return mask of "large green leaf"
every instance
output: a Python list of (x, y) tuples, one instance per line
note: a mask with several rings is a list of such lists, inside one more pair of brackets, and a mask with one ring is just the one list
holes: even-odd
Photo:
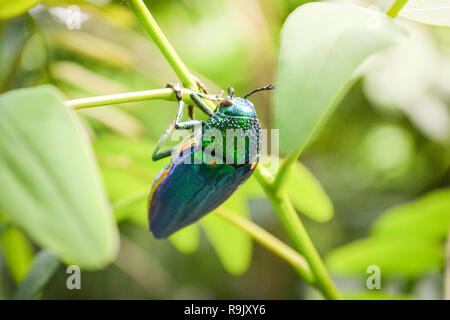
[(25, 12), (30, 8), (37, 4), (40, 0), (0, 0), (0, 19), (7, 19), (21, 14)]
[(48, 86), (11, 91), (0, 96), (0, 189), (0, 211), (12, 222), (18, 225), (40, 245), (51, 250), (67, 262), (76, 264), (83, 268), (99, 268), (111, 262), (115, 257), (118, 247), (117, 229), (104, 193), (94, 157), (88, 141), (81, 130), (71, 110), (66, 108), (56, 90)]
[(404, 237), (386, 238), (374, 237), (356, 241), (338, 248), (333, 251), (327, 256), (326, 261), (329, 268), (332, 273), (343, 275), (356, 275), (362, 277), (368, 277), (366, 271), (368, 266), (373, 265), (377, 265), (381, 271), (381, 276), (388, 275), (404, 276), (414, 278), (428, 272), (435, 271), (442, 267), (443, 259), (443, 246), (435, 241), (420, 239), (413, 237)]
[(435, 191), (426, 195), (419, 200), (392, 208), (385, 212), (378, 218), (373, 227), (373, 234), (380, 237), (407, 236), (415, 237), (419, 239), (424, 238), (440, 240), (446, 239), (450, 225), (450, 189), (442, 189), (444, 190)]
[(277, 87), (274, 98), (274, 109), (275, 127), (280, 129), (280, 150), (286, 153), (304, 146), (319, 126), (323, 124), (325, 116), (329, 114), (345, 94), (352, 83), (352, 75), (360, 64), (369, 56), (394, 44), (403, 33), (393, 20), (384, 14), (373, 10), (360, 7), (330, 3), (311, 3), (298, 7), (287, 19), (282, 30), (277, 75)]

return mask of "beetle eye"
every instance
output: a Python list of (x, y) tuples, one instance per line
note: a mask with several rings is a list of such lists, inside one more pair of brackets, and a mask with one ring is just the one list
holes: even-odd
[(221, 107), (228, 107), (234, 104), (233, 103), (229, 98), (224, 98), (221, 103), (220, 106)]

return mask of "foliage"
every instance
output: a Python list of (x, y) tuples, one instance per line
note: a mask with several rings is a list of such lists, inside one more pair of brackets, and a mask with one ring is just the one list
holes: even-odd
[(101, 183), (89, 144), (81, 132), (75, 118), (64, 105), (58, 93), (52, 88), (44, 86), (31, 89), (23, 89), (6, 93), (0, 97), (0, 144), (2, 151), (0, 162), (0, 175), (5, 186), (0, 195), (0, 211), (13, 222), (25, 230), (37, 243), (55, 252), (65, 261), (78, 264), (84, 268), (100, 268), (114, 260), (117, 249), (117, 230), (106, 202)]
[[(438, 188), (445, 184), (449, 165), (447, 114), (440, 112), (441, 126), (424, 128), (408, 92), (415, 92), (414, 98), (441, 111), (447, 99), (445, 67), (406, 78), (382, 92), (380, 84), (393, 84), (377, 63), (392, 71), (399, 61), (385, 57), (404, 45), (414, 29), (435, 33), (442, 50), (425, 36), (416, 46), (441, 52), (434, 65), (448, 64), (448, 8), (439, 1), (398, 1), (389, 9), (385, 3), (379, 4), (388, 14), (360, 6), (321, 2), (292, 7), (291, 2), (231, 1), (152, 2), (148, 5), (183, 60), (177, 54), (150, 14), (146, 14), (139, 1), (128, 1), (134, 12), (118, 1), (100, 5), (85, 1), (43, 0), (41, 10), (26, 11), (39, 1), (0, 1), (0, 66), (0, 109), (0, 174), (1, 254), (17, 287), (16, 299), (35, 299), (56, 271), (60, 261), (107, 273), (118, 252), (119, 230), (145, 248), (144, 257), (156, 265), (159, 261), (179, 282), (196, 282), (200, 292), (209, 280), (209, 291), (216, 298), (234, 285), (242, 295), (266, 291), (264, 297), (281, 297), (286, 291), (265, 290), (263, 276), (270, 283), (294, 283), (293, 276), (267, 260), (252, 242), (253, 238), (290, 264), (306, 283), (319, 290), (326, 299), (340, 297), (317, 252), (328, 252), (326, 262), (334, 276), (365, 278), (367, 265), (380, 265), (384, 283), (399, 277), (414, 282), (443, 268), (443, 247), (450, 225), (449, 190)], [(113, 107), (115, 96), (108, 98), (104, 108), (69, 109), (77, 106), (75, 98), (147, 90), (176, 82), (171, 68), (187, 88), (198, 90), (195, 79), (186, 63), (214, 94), (232, 83), (241, 93), (277, 78), (272, 109), (266, 94), (253, 97), (262, 124), (280, 129), (280, 146), (285, 158), (271, 160), (282, 164), (280, 168), (262, 162), (254, 176), (222, 206), (197, 223), (178, 232), (168, 239), (176, 249), (190, 257), (181, 257), (147, 235), (139, 239), (140, 229), (147, 229), (146, 201), (151, 181), (166, 163), (150, 161), (150, 155), (160, 135), (175, 116), (173, 97), (166, 94), (159, 103), (142, 99), (127, 100), (120, 107)], [(67, 30), (60, 12), (74, 2), (88, 18), (79, 30)], [(395, 294), (348, 291), (343, 298), (368, 299), (411, 298), (402, 291)], [(120, 268), (145, 287), (148, 283), (137, 266), (127, 267), (122, 263)], [(224, 281), (210, 251), (214, 250), (223, 268), (233, 276), (244, 275), (254, 260), (250, 274)], [(409, 116), (411, 123), (396, 114), (371, 108), (387, 102)], [(412, 24), (393, 18), (398, 14), (416, 22)], [(287, 237), (272, 217), (277, 213)], [(180, 283), (178, 292), (191, 292)], [(426, 193), (421, 199), (397, 205)], [(385, 210), (370, 228), (374, 216)], [(34, 245), (43, 249), (34, 257)], [(386, 155), (400, 145), (393, 157)], [(390, 158), (390, 166), (378, 162)], [(283, 242), (289, 237), (293, 248)], [(143, 33), (149, 31), (154, 43)], [(274, 63), (279, 46), (277, 69)], [(150, 290), (150, 297), (161, 298)], [(270, 230), (266, 232), (252, 221)], [(440, 72), (443, 80), (436, 84)], [(358, 240), (368, 231), (370, 236)]]

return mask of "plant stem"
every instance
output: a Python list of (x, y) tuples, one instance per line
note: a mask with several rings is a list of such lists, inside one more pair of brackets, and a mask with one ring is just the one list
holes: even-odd
[[(163, 89), (158, 89), (123, 93), (92, 97), (70, 100), (66, 101), (65, 105), (72, 108), (77, 109), (87, 108), (107, 105), (150, 100), (155, 100), (159, 99), (164, 100), (171, 100), (176, 101), (175, 94), (171, 88), (165, 88)], [(182, 91), (183, 100), (187, 103), (193, 103), (189, 96), (193, 91), (188, 89), (183, 88)]]
[[(197, 91), (199, 87), (195, 78), (190, 72), (167, 39), (162, 31), (159, 27), (143, 1), (144, 0), (128, 0), (129, 5), (143, 25), (146, 30), (149, 34), (172, 68), (173, 69), (184, 86), (192, 90)], [(209, 106), (211, 110), (215, 110), (215, 105), (211, 101), (203, 99), (205, 103)]]
[(159, 27), (145, 4), (143, 0), (128, 0), (128, 5), (134, 12), (142, 24), (162, 53), (184, 86), (193, 90), (197, 89), (197, 84), (186, 66), (180, 58)]
[(403, 7), (405, 6), (408, 1), (409, 0), (396, 0), (390, 8), (386, 13), (389, 16), (393, 18), (395, 18)]
[(299, 273), (305, 281), (314, 286), (314, 277), (304, 257), (268, 232), (249, 220), (230, 212), (223, 207), (219, 207), (216, 211), (216, 214), (226, 220), (232, 223), (252, 236), (256, 241), (293, 266)]
[(255, 171), (255, 175), (263, 188), (279, 218), (298, 251), (303, 255), (308, 263), (315, 278), (315, 286), (321, 291), (325, 298), (335, 300), (340, 299), (340, 296), (309, 236), (291, 202), (285, 191), (285, 190), (274, 191), (274, 183), (270, 183), (259, 171)]

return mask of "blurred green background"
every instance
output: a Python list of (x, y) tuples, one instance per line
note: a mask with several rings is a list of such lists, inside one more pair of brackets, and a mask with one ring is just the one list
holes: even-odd
[[(349, 297), (360, 298), (392, 297), (429, 299), (442, 297), (444, 246), (450, 219), (449, 188), (450, 66), (450, 32), (448, 28), (428, 26), (404, 20), (411, 37), (402, 45), (381, 55), (376, 62), (364, 64), (363, 74), (316, 138), (302, 154), (301, 161), (318, 179), (334, 205), (334, 217), (326, 223), (319, 223), (303, 216), (307, 229), (340, 289)], [(24, 15), (0, 21), (0, 92), (48, 83), (57, 86), (69, 99), (83, 97), (163, 87), (167, 83), (177, 83), (176, 76), (126, 5), (120, 1), (99, 0), (83, 1), (49, 1), (43, 2)], [(294, 299), (318, 297), (286, 263), (258, 245), (242, 248), (233, 247), (238, 242), (230, 239), (231, 253), (224, 253), (213, 247), (204, 232), (187, 234), (177, 241), (158, 241), (152, 238), (146, 227), (145, 199), (138, 197), (132, 206), (116, 206), (115, 215), (120, 222), (121, 250), (115, 263), (99, 272), (82, 272), (82, 290), (67, 290), (65, 269), (61, 266), (42, 294), (42, 299), (177, 299)], [(307, 1), (239, 0), (155, 0), (147, 2), (156, 20), (183, 60), (214, 94), (231, 84), (239, 95), (274, 81), (280, 30), (285, 19), (295, 8)], [(152, 101), (83, 110), (78, 113), (93, 142), (111, 202), (134, 196), (149, 185), (165, 162), (151, 163), (152, 147), (176, 114), (175, 102)], [(0, 299), (12, 295), (17, 280), (25, 274), (35, 246), (16, 230), (1, 237), (18, 247), (6, 246), (0, 259)], [(251, 186), (245, 198), (247, 206), (253, 221), (288, 243), (290, 243), (268, 201), (256, 186)], [(383, 260), (381, 292), (369, 292), (366, 287), (367, 273), (357, 267), (367, 262)], [(270, 94), (252, 96), (263, 128), (271, 128), (272, 120)], [(79, 30), (68, 30), (63, 10), (71, 4), (80, 6), (83, 24)], [(388, 241), (392, 234), (401, 232), (402, 228), (408, 229), (419, 244), (416, 248), (407, 241)], [(363, 5), (375, 4), (385, 11), (389, 4), (385, 1), (355, 1), (340, 1)], [(378, 218), (392, 207), (415, 201), (424, 196), (424, 200), (402, 207), (388, 217)], [(431, 237), (416, 237), (429, 218)], [(14, 262), (13, 273), (4, 258), (9, 255)], [(371, 246), (379, 249), (371, 256)], [(240, 250), (239, 257), (233, 258), (234, 252)]]

